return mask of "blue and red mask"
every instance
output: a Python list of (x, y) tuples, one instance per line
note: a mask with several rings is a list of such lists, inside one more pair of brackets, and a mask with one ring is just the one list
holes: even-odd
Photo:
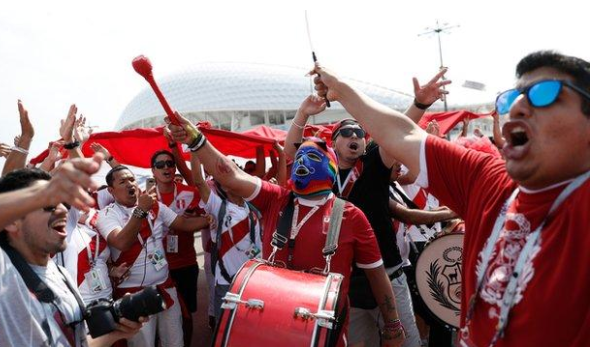
[(326, 195), (330, 193), (335, 180), (338, 168), (335, 154), (333, 150), (327, 146), (323, 140), (316, 138), (306, 138), (302, 144), (298, 147), (292, 167), (291, 178), (292, 188), (295, 195), (299, 197), (309, 197), (313, 196)]

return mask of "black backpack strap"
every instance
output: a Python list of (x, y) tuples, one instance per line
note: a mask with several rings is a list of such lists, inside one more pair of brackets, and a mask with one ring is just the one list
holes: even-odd
[(335, 253), (338, 246), (338, 242), (343, 216), (345, 201), (339, 198), (335, 198), (330, 215), (330, 221), (326, 238), (325, 246), (322, 251), (324, 257), (331, 256)]
[(20, 253), (19, 253), (9, 244), (5, 234), (0, 237), (0, 246), (7, 254), (13, 264), (23, 279), (29, 290), (36, 296), (39, 301), (47, 303), (52, 303), (57, 298), (53, 292), (39, 277), (25, 260)]
[(277, 230), (274, 232), (271, 244), (274, 247), (278, 248), (279, 250), (283, 248), (288, 241), (289, 240), (293, 217), (294, 211), (294, 194), (290, 193), (288, 202), (286, 206), (283, 211), (278, 223)]

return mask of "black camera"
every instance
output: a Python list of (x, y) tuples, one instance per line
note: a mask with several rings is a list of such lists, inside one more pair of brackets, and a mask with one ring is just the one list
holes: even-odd
[(116, 324), (121, 318), (125, 318), (135, 322), (139, 321), (139, 317), (144, 317), (161, 312), (166, 308), (163, 298), (156, 286), (150, 286), (134, 294), (125, 296), (115, 301), (107, 299), (101, 299), (94, 301), (88, 305), (85, 314), (85, 319), (91, 336), (95, 338), (111, 332), (116, 329)]

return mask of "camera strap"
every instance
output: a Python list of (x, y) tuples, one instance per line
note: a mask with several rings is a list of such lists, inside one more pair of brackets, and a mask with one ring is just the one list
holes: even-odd
[(56, 297), (52, 290), (42, 281), (25, 260), (20, 253), (17, 252), (13, 247), (9, 245), (6, 235), (4, 232), (1, 238), (0, 236), (0, 246), (6, 253), (26, 284), (30, 292), (34, 294), (39, 301), (46, 303), (51, 303), (55, 301)]

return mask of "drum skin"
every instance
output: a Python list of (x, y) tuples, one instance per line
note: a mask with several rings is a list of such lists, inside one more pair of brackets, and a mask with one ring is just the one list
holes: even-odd
[(462, 269), (463, 240), (464, 232), (452, 232), (450, 233), (440, 233), (427, 243), (416, 264), (416, 282), (420, 296), (434, 316), (451, 327), (458, 328), (460, 324)]
[(338, 274), (330, 274), (326, 276), (287, 269), (273, 266), (261, 260), (251, 260), (246, 262), (236, 275), (229, 289), (229, 293), (241, 294), (241, 300), (246, 301), (253, 299), (261, 300), (265, 303), (262, 309), (248, 307), (244, 304), (238, 304), (235, 309), (223, 309), (220, 321), (216, 330), (214, 346), (326, 346), (329, 329), (317, 326), (316, 320), (295, 317), (295, 308), (302, 307), (307, 309), (312, 313), (316, 313), (319, 309), (336, 311), (342, 280), (342, 276)]

